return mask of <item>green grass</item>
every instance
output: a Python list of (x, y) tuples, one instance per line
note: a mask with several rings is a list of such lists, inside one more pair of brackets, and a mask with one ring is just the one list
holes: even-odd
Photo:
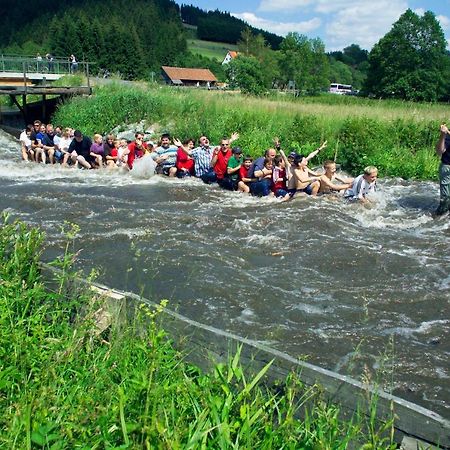
[(165, 88), (152, 88), (143, 84), (139, 87), (127, 87), (115, 85), (97, 89), (91, 98), (77, 98), (63, 105), (57, 112), (53, 122), (82, 129), (88, 134), (108, 132), (119, 124), (135, 123), (143, 119), (149, 124), (156, 124), (159, 132), (166, 131), (182, 139), (189, 136), (197, 138), (205, 132), (215, 144), (224, 136), (236, 131), (241, 134), (237, 144), (248, 154), (259, 156), (271, 145), (275, 136), (280, 137), (282, 145), (288, 152), (292, 149), (307, 153), (315, 148), (324, 140), (328, 140), (328, 146), (313, 163), (317, 164), (326, 159), (335, 159), (346, 170), (355, 175), (360, 173), (366, 165), (377, 165), (381, 176), (394, 176), (409, 179), (436, 179), (439, 161), (434, 152), (440, 122), (450, 121), (448, 105), (434, 104), (422, 104), (394, 101), (382, 101), (332, 95), (296, 98), (281, 96), (262, 98), (246, 97), (236, 93)]
[[(129, 320), (126, 315), (116, 316), (110, 327), (98, 333), (96, 326), (99, 308), (105, 308), (104, 299), (88, 291), (77, 290), (70, 269), (73, 257), (69, 252), (52, 263), (63, 269), (51, 292), (43, 285), (38, 264), (44, 237), (39, 231), (4, 217), (0, 227), (0, 407), (0, 448), (17, 449), (43, 448), (48, 449), (158, 448), (167, 449), (257, 449), (345, 449), (352, 442), (357, 442), (369, 449), (395, 448), (392, 442), (392, 419), (384, 424), (377, 424), (374, 410), (369, 417), (356, 415), (351, 421), (341, 421), (339, 408), (323, 401), (319, 387), (305, 387), (298, 376), (294, 374), (276, 387), (265, 386), (262, 382), (270, 363), (255, 375), (248, 375), (239, 362), (239, 351), (225, 364), (217, 365), (212, 373), (206, 374), (185, 362), (183, 355), (173, 348), (160, 323), (163, 304), (152, 310), (143, 303)], [(76, 226), (68, 229), (68, 237), (73, 239), (77, 232)], [(302, 411), (303, 421), (297, 418)], [(67, 251), (72, 244), (68, 239)]]
[(202, 56), (222, 62), (226, 55), (229, 50), (233, 50), (237, 51), (237, 46), (232, 44), (224, 43), (217, 42), (207, 41), (196, 39), (188, 38), (187, 41), (188, 46), (188, 50), (195, 54), (199, 54)]

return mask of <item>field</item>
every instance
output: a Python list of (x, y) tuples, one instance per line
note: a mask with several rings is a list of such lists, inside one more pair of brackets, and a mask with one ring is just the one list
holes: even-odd
[(439, 123), (450, 120), (448, 105), (411, 103), (395, 101), (381, 101), (333, 95), (299, 98), (275, 96), (261, 99), (223, 92), (165, 88), (152, 88), (144, 86), (139, 89), (114, 85), (95, 90), (95, 95), (90, 98), (76, 99), (66, 104), (57, 112), (55, 121), (64, 125), (79, 127), (90, 134), (108, 132), (118, 125), (136, 123), (143, 119), (150, 125), (155, 124), (155, 132), (167, 131), (173, 135), (182, 138), (189, 136), (197, 137), (206, 132), (213, 143), (235, 131), (240, 133), (239, 146), (252, 156), (258, 156), (271, 145), (275, 136), (280, 137), (282, 145), (288, 151), (294, 150), (306, 153), (317, 147), (323, 140), (328, 140), (328, 147), (320, 156), (319, 162), (324, 159), (334, 159), (352, 174), (356, 174), (368, 165), (377, 165), (382, 176), (395, 176), (405, 178), (436, 179), (438, 160), (434, 153), (434, 146), (438, 135)]
[(188, 46), (188, 50), (195, 54), (199, 54), (203, 56), (211, 59), (215, 59), (221, 62), (229, 50), (237, 50), (237, 46), (232, 44), (216, 42), (199, 40), (200, 39), (188, 39), (187, 42)]

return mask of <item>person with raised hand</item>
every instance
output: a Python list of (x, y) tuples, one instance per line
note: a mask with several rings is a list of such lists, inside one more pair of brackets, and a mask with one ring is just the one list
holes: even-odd
[[(186, 147), (182, 146), (181, 147), (185, 153), (194, 159), (194, 166), (195, 176), (201, 179), (204, 183), (209, 184), (213, 183), (217, 181), (217, 176), (213, 168), (212, 163), (215, 151), (215, 147), (211, 146), (209, 139), (206, 135), (202, 135), (199, 139), (199, 146), (191, 150)], [(231, 136), (228, 143), (230, 144), (239, 138), (239, 134), (235, 132)], [(180, 141), (176, 140), (175, 144)]]
[(440, 202), (438, 207), (435, 212), (435, 216), (440, 216), (450, 211), (450, 133), (449, 129), (445, 123), (440, 125), (440, 136), (436, 146), (436, 153), (441, 158), (441, 162), (439, 170), (440, 196)]

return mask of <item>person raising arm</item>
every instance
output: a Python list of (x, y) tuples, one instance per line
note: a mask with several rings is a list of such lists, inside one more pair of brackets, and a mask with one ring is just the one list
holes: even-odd
[(437, 155), (441, 158), (441, 162), (439, 170), (440, 196), (440, 203), (434, 214), (436, 216), (440, 216), (450, 211), (450, 130), (444, 122), (440, 127), (440, 136), (435, 148)]

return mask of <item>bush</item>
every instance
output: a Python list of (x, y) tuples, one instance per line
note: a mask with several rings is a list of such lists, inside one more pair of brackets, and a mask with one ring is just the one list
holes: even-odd
[(188, 136), (197, 138), (202, 134), (207, 134), (213, 143), (237, 130), (240, 134), (238, 145), (254, 157), (261, 155), (265, 149), (271, 147), (275, 136), (279, 136), (284, 149), (308, 153), (325, 140), (329, 140), (327, 149), (319, 154), (318, 160), (335, 159), (346, 170), (354, 175), (359, 174), (366, 165), (378, 165), (381, 175), (407, 178), (436, 179), (438, 159), (432, 154), (440, 120), (444, 121), (440, 107), (434, 106), (433, 115), (441, 119), (427, 120), (427, 105), (416, 105), (413, 111), (408, 102), (390, 101), (382, 102), (343, 96), (323, 96), (316, 98), (289, 99), (283, 100), (259, 99), (218, 92), (205, 92), (191, 89), (151, 88), (141, 85), (137, 87), (115, 84), (96, 89), (95, 94), (88, 98), (77, 98), (59, 107), (53, 122), (82, 129), (86, 134), (107, 133), (118, 125), (140, 122), (143, 118), (148, 125), (158, 123), (161, 128), (182, 139)]

